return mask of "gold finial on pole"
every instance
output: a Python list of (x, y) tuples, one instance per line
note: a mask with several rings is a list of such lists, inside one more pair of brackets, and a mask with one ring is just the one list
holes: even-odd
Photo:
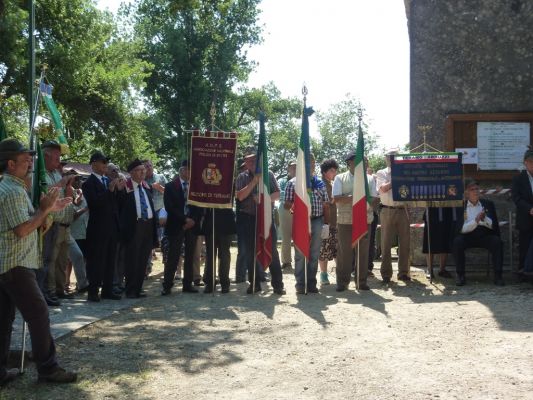
[(420, 133), (421, 132), (423, 136), (423, 144), (422, 142), (423, 148), (423, 152), (427, 152), (427, 139), (426, 137), (428, 132), (432, 129), (432, 125), (418, 125), (417, 127)]

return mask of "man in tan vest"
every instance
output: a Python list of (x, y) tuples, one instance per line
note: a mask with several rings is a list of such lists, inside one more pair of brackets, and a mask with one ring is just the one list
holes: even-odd
[(391, 155), (399, 153), (397, 149), (392, 149), (386, 152), (386, 158), (387, 168), (377, 171), (376, 178), (376, 187), (378, 191), (381, 202), (380, 223), (381, 221), (381, 244), (382, 256), (381, 273), (383, 282), (388, 284), (391, 280), (392, 274), (391, 247), (394, 238), (397, 234), (399, 244), (398, 279), (406, 282), (411, 280), (409, 273), (410, 235), (410, 226), (408, 210), (402, 203), (393, 201), (391, 177)]
[[(349, 170), (336, 176), (334, 181), (332, 190), (334, 201), (337, 207), (337, 226), (338, 242), (337, 265), (336, 270), (337, 286), (336, 291), (341, 292), (346, 290), (350, 282), (352, 269), (355, 262), (360, 264), (360, 268), (356, 268), (360, 275), (355, 274), (359, 284), (359, 290), (370, 290), (367, 283), (368, 267), (368, 255), (369, 243), (367, 234), (360, 239), (359, 245), (354, 248), (352, 246), (352, 208), (355, 162), (355, 152), (352, 151), (346, 155), (345, 160), (348, 166)], [(372, 209), (367, 208), (367, 224), (371, 224), (373, 218)]]

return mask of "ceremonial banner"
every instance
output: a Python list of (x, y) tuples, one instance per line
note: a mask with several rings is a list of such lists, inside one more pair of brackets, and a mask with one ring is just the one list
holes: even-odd
[(409, 205), (417, 207), (454, 207), (463, 205), (463, 178), (462, 155), (458, 153), (414, 153), (410, 154), (396, 154), (391, 157), (391, 173), (393, 196), (393, 201), (405, 202)]
[(207, 131), (203, 133), (194, 131), (191, 140), (190, 183), (188, 197), (188, 204), (202, 207), (217, 208), (233, 208), (233, 191), (235, 168), (235, 160), (237, 141), (237, 133), (231, 132)]

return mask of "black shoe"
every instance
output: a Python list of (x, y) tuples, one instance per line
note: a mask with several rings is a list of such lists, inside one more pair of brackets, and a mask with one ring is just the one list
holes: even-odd
[(178, 275), (176, 275), (175, 278), (176, 281), (181, 281), (182, 279), (182, 277)]
[(89, 293), (87, 299), (87, 301), (92, 302), (100, 302), (100, 298), (98, 294), (97, 293), (95, 294)]
[(88, 291), (89, 286), (88, 285), (84, 287), (77, 290), (77, 293), (82, 294)]
[(281, 288), (274, 288), (273, 291), (276, 294), (281, 295), (285, 295), (286, 293), (285, 289)]
[(502, 277), (497, 277), (496, 279), (495, 277), (494, 284), (497, 286), (505, 286), (505, 283)]
[(385, 284), (389, 284), (391, 282), (391, 278), (389, 277), (384, 277), (383, 276), (382, 281)]
[(122, 298), (121, 295), (116, 294), (112, 292), (110, 293), (102, 293), (101, 296), (102, 299), (116, 300), (120, 300)]
[(338, 292), (342, 292), (346, 290), (348, 288), (344, 285), (337, 285), (336, 290)]
[(183, 287), (182, 291), (186, 293), (198, 293), (198, 290), (192, 286), (188, 286), (190, 287)]
[(452, 278), (452, 274), (449, 271), (445, 270), (439, 270), (438, 275), (439, 277), (448, 278)]
[(309, 293), (319, 293), (319, 291), (317, 287), (311, 287), (313, 288), (308, 288), (307, 291)]
[(411, 278), (406, 274), (400, 274), (402, 275), (398, 275), (397, 279), (401, 281), (408, 282), (412, 281), (411, 280)]
[(70, 293), (67, 293), (63, 291), (64, 292), (57, 292), (56, 294), (57, 298), (62, 299), (72, 299), (74, 298), (74, 294)]
[(163, 288), (161, 292), (162, 297), (163, 296), (170, 295), (171, 291), (171, 289), (169, 288)]
[(57, 298), (55, 299), (54, 299), (50, 297), (45, 295), (44, 298), (48, 306), (53, 307), (57, 307), (61, 305), (61, 304)]
[(77, 381), (77, 373), (69, 372), (60, 367), (56, 367), (53, 371), (47, 374), (38, 374), (38, 381), (41, 382), (64, 383), (71, 383)]
[(20, 372), (18, 368), (14, 368), (10, 369), (7, 369), (6, 371), (6, 375), (1, 379), (0, 380), (0, 386), (3, 386), (12, 381), (18, 376)]
[(359, 289), (359, 291), (363, 290), (367, 291), (365, 290), (370, 290), (370, 288), (367, 283), (362, 283), (360, 284), (359, 285), (358, 291)]
[(133, 294), (126, 294), (125, 297), (129, 299), (135, 299), (140, 297), (140, 295), (135, 294), (131, 293)]
[(195, 280), (194, 281), (194, 286), (203, 286), (205, 285), (204, 282), (203, 282), (199, 279)]
[(457, 275), (456, 278), (456, 285), (459, 286), (464, 286), (466, 282), (465, 277), (464, 275)]
[(226, 294), (227, 292), (228, 294), (230, 290), (229, 286), (223, 286), (221, 289), (221, 293)]
[(260, 293), (262, 290), (260, 286), (256, 286), (254, 290), (252, 285), (249, 285), (246, 291), (247, 294)]
[(282, 270), (288, 269), (292, 269), (292, 264), (290, 263), (283, 263), (281, 267)]

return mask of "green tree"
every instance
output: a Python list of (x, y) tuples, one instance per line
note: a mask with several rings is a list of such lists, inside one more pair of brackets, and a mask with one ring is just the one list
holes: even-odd
[[(63, 117), (63, 121), (71, 142), (72, 148), (83, 152), (71, 156), (80, 161), (86, 161), (91, 150), (98, 147), (110, 154), (122, 166), (135, 156), (155, 155), (143, 121), (146, 116), (138, 111), (138, 94), (151, 65), (134, 57), (139, 51), (139, 44), (127, 37), (122, 36), (111, 14), (96, 9), (92, 0), (41, 0), (36, 3), (37, 65), (47, 64), (47, 78), (54, 86), (53, 96)], [(26, 43), (28, 11), (24, 8), (27, 2), (7, 1), (4, 14), (0, 18), (0, 73), (1, 95), (6, 99), (27, 94), (26, 82), (28, 61)]]
[(317, 112), (317, 120), (321, 138), (320, 146), (317, 150), (315, 155), (318, 161), (327, 158), (334, 158), (342, 165), (343, 157), (350, 151), (354, 151), (356, 147), (359, 127), (358, 114), (363, 113), (362, 128), (365, 141), (365, 153), (367, 156), (378, 149), (377, 140), (377, 136), (371, 135), (368, 131), (368, 126), (365, 120), (364, 108), (360, 101), (354, 97), (348, 94), (344, 100), (334, 104), (326, 112)]
[(253, 65), (247, 58), (246, 48), (260, 42), (260, 28), (257, 23), (259, 0), (141, 0), (136, 10), (130, 10), (135, 16), (135, 36), (142, 44), (142, 50), (138, 53), (144, 61), (153, 65), (153, 70), (147, 78), (144, 92), (158, 115), (156, 119), (163, 119), (167, 128), (160, 144), (168, 151), (176, 155), (186, 153), (187, 140), (186, 129), (211, 127), (211, 108), (215, 110), (214, 125), (227, 130), (234, 128), (225, 118), (229, 98), (233, 96), (233, 88), (237, 83), (245, 81)]

